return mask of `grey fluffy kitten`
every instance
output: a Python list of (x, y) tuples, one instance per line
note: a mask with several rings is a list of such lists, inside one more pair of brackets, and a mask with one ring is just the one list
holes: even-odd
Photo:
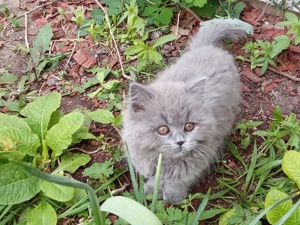
[(229, 53), (218, 46), (225, 38), (234, 42), (245, 36), (244, 30), (236, 26), (228, 24), (219, 24), (201, 28), (192, 40), (187, 52), (172, 65), (160, 73), (155, 81), (149, 85), (131, 84), (129, 92), (129, 98), (123, 120), (123, 139), (127, 146), (135, 169), (146, 178), (145, 192), (150, 195), (153, 191), (157, 159), (160, 151), (163, 155), (163, 165), (160, 186), (159, 197), (172, 202), (180, 202), (187, 196), (190, 186), (195, 183), (213, 160), (219, 155), (224, 137), (229, 134), (236, 116), (239, 111), (240, 95), (240, 80), (238, 71), (234, 63), (234, 59)]

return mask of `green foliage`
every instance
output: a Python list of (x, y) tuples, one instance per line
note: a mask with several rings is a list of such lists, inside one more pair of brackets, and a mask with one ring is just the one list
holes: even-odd
[(84, 176), (88, 176), (94, 179), (97, 179), (104, 180), (114, 173), (113, 168), (114, 162), (110, 161), (107, 161), (103, 163), (95, 163), (91, 166), (85, 169), (83, 173)]
[[(32, 199), (37, 193), (41, 192), (43, 198), (50, 198), (60, 202), (66, 202), (72, 200), (74, 195), (74, 189), (69, 187), (65, 187), (39, 180), (34, 176), (23, 171), (12, 162), (7, 162), (7, 160), (16, 160), (20, 162), (28, 162), (33, 166), (42, 169), (49, 168), (50, 164), (55, 162), (60, 155), (73, 143), (72, 138), (74, 133), (85, 126), (83, 122), (85, 115), (79, 112), (72, 112), (64, 116), (56, 111), (60, 104), (61, 95), (57, 93), (50, 93), (46, 95), (38, 98), (29, 104), (21, 110), (22, 118), (12, 115), (0, 114), (0, 163), (1, 171), (0, 181), (1, 193), (8, 193), (1, 196), (1, 205), (7, 205), (18, 204)], [(63, 156), (61, 160), (61, 164), (51, 175), (58, 176), (57, 171), (74, 171), (89, 162), (90, 158), (88, 155), (79, 154), (75, 154), (71, 157)], [(42, 202), (28, 214), (34, 214), (45, 210), (45, 215), (53, 219), (50, 212), (54, 211), (53, 206), (45, 204)], [(28, 223), (35, 224), (29, 218)]]
[(159, 38), (156, 41), (152, 46), (149, 46), (147, 42), (146, 44), (143, 39), (138, 40), (134, 41), (134, 45), (129, 47), (128, 47), (124, 53), (126, 55), (128, 59), (132, 59), (137, 58), (138, 60), (138, 65), (137, 67), (139, 72), (142, 68), (143, 68), (149, 65), (152, 65), (153, 63), (157, 65), (161, 65), (163, 60), (163, 58), (161, 54), (156, 50), (157, 47), (162, 45), (168, 42), (172, 41), (176, 39), (175, 35), (169, 34), (171, 35), (166, 35)]
[(251, 140), (251, 136), (248, 132), (249, 129), (256, 127), (262, 124), (263, 122), (258, 121), (254, 121), (248, 122), (244, 120), (242, 120), (236, 125), (235, 130), (237, 130), (239, 133), (240, 138), (242, 139), (241, 141), (241, 145), (245, 148), (247, 148), (249, 145)]
[[(274, 118), (274, 119), (271, 123), (271, 128), (267, 131), (257, 131), (252, 134), (262, 136), (267, 140), (264, 141), (264, 145), (268, 148), (268, 147), (273, 145), (275, 146), (280, 150), (285, 151), (291, 149), (299, 149), (300, 147), (300, 123), (297, 119), (295, 114), (291, 114), (285, 119), (284, 120), (280, 111), (279, 107), (275, 107), (273, 114)], [(288, 141), (284, 141), (286, 136), (290, 137), (289, 138)]]
[(165, 25), (169, 25), (171, 22), (172, 17), (173, 19), (173, 11), (169, 8), (166, 7), (166, 3), (165, 5), (162, 0), (155, 0), (153, 5), (148, 5), (146, 6), (141, 14), (143, 16), (147, 17), (147, 20), (149, 24), (155, 24), (156, 26)]
[[(252, 212), (248, 209), (243, 208), (239, 205), (234, 205), (234, 207), (230, 210), (224, 214), (222, 216), (219, 222), (219, 225), (248, 225), (252, 222), (255, 217), (254, 213)], [(257, 225), (261, 225), (263, 223), (259, 222), (258, 221)]]
[(291, 34), (292, 36), (292, 40), (297, 46), (300, 42), (300, 20), (297, 15), (291, 12), (285, 12), (285, 18), (288, 20), (277, 23), (277, 25), (282, 26), (289, 26), (289, 29), (286, 34)]
[(0, 16), (3, 15), (6, 17), (8, 17), (10, 14), (9, 10), (6, 5), (2, 4), (0, 4)]
[(279, 53), (288, 48), (290, 44), (290, 39), (287, 37), (289, 36), (282, 35), (275, 37), (275, 40), (271, 42), (267, 41), (256, 40), (258, 41), (256, 42), (250, 42), (246, 43), (244, 47), (242, 49), (246, 50), (247, 54), (251, 61), (251, 69), (253, 69), (257, 67), (261, 67), (261, 75), (262, 75), (266, 72), (269, 65), (276, 67), (276, 63), (275, 60)]
[(31, 56), (34, 62), (37, 63), (39, 58), (47, 51), (49, 51), (51, 42), (51, 39), (53, 36), (52, 28), (50, 23), (49, 23), (45, 25), (39, 30), (39, 31), (33, 44), (33, 48), (30, 51)]
[(39, 205), (28, 213), (27, 225), (53, 225), (57, 224), (57, 217), (56, 213), (50, 204), (45, 201), (47, 200), (42, 200)]
[(207, 2), (207, 0), (183, 0), (186, 1), (184, 2), (191, 3), (195, 6), (199, 7), (203, 7)]
[(21, 19), (18, 19), (10, 18), (10, 21), (13, 27), (17, 28), (20, 27), (21, 23)]
[(242, 11), (245, 7), (247, 5), (243, 2), (240, 2), (236, 0), (228, 0), (224, 1), (220, 1), (220, 6), (217, 10), (216, 13), (218, 16), (230, 18), (239, 18)]
[(96, 97), (100, 100), (104, 100), (104, 99), (108, 100), (109, 103), (107, 107), (107, 110), (111, 110), (113, 109), (117, 111), (121, 110), (122, 106), (121, 102), (122, 98), (121, 94), (116, 93), (120, 90), (120, 81), (116, 79), (112, 79), (108, 81), (105, 81), (105, 78), (111, 73), (110, 69), (101, 68), (99, 67), (95, 67), (86, 71), (91, 72), (96, 75), (96, 77), (86, 82), (83, 86), (85, 88), (92, 86), (96, 84), (101, 84), (101, 86), (95, 91), (88, 94), (88, 97), (92, 98)]

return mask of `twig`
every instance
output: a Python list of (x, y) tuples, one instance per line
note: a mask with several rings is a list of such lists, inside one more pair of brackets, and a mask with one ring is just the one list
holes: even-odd
[[(294, 81), (300, 81), (300, 78), (295, 77), (289, 74), (275, 69), (271, 67), (268, 67), (268, 70), (274, 72), (278, 74), (286, 77)], [(243, 61), (250, 63), (251, 63), (251, 60), (245, 58)]]
[(198, 15), (196, 14), (190, 9), (180, 4), (180, 6), (186, 10), (187, 11), (194, 16), (194, 18), (198, 20), (199, 22), (203, 22), (202, 21)]
[[(98, 147), (96, 150), (92, 151), (88, 151), (78, 147), (73, 147), (73, 148), (66, 150), (69, 151), (77, 150), (87, 154), (94, 154), (98, 152), (101, 150), (101, 147)], [(107, 151), (101, 151), (102, 152), (109, 152)]]
[(30, 49), (28, 39), (28, 26), (27, 15), (26, 13), (24, 22), (25, 28), (24, 27), (25, 31), (25, 38), (24, 36), (25, 40), (25, 44), (27, 49)]
[(177, 22), (175, 34), (176, 35), (176, 39), (178, 39), (178, 34), (180, 19), (179, 21), (181, 12), (180, 10), (177, 16)]
[(110, 22), (108, 14), (106, 9), (100, 4), (98, 0), (95, 0), (95, 1), (104, 13), (105, 14), (105, 18), (108, 24), (108, 26), (110, 33), (111, 36), (115, 47), (116, 49), (119, 61), (121, 67), (122, 75), (124, 78), (134, 81), (134, 79), (130, 76), (126, 75), (124, 70), (121, 56), (114, 36), (113, 33)]
[(260, 15), (259, 15), (255, 21), (256, 22), (257, 22), (262, 18), (266, 11), (269, 6), (269, 2), (267, 0), (265, 4), (265, 5)]
[(124, 191), (129, 185), (128, 183), (125, 183), (122, 187), (111, 191), (111, 194), (114, 195), (118, 194)]
[(36, 10), (49, 5), (57, 1), (58, 0), (53, 0), (49, 2), (42, 5), (38, 6), (35, 8), (21, 15), (16, 17), (16, 19), (18, 19), (35, 11)]

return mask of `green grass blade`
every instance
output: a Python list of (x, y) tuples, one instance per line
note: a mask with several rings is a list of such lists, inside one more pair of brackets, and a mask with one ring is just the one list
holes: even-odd
[(250, 181), (253, 177), (254, 168), (256, 167), (257, 157), (257, 151), (256, 140), (254, 143), (253, 153), (251, 158), (251, 162), (249, 167), (247, 173), (245, 184), (245, 193), (247, 192), (248, 186)]
[(296, 204), (294, 204), (292, 208), (279, 220), (277, 222), (275, 225), (283, 225), (287, 219), (291, 216), (291, 214), (295, 212), (296, 211), (300, 204), (300, 199), (299, 199)]
[(159, 156), (156, 169), (155, 182), (154, 190), (153, 195), (151, 210), (154, 214), (156, 210), (156, 204), (158, 197), (159, 188), (160, 184), (160, 179), (162, 167), (162, 153), (160, 153)]
[(242, 157), (238, 151), (236, 147), (231, 140), (227, 139), (226, 140), (226, 145), (230, 151), (235, 157), (236, 158), (241, 162), (246, 170), (247, 170), (247, 166), (244, 161)]
[(199, 217), (200, 219), (201, 214), (204, 210), (208, 202), (210, 193), (211, 191), (211, 189), (209, 189), (208, 192), (204, 198), (197, 211), (196, 212), (195, 216), (194, 217), (191, 225), (197, 225), (198, 223)]
[(126, 146), (126, 151), (128, 163), (130, 175), (132, 183), (133, 186), (136, 199), (139, 203), (143, 204), (143, 196), (141, 196), (139, 191), (138, 184), (136, 179), (134, 170), (130, 155), (130, 152), (129, 154), (127, 143)]

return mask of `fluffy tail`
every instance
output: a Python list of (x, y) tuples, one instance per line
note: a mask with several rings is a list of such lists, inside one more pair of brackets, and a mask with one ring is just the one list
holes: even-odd
[(190, 45), (190, 49), (198, 48), (200, 47), (209, 45), (220, 46), (221, 44), (224, 40), (228, 40), (232, 42), (236, 42), (240, 39), (244, 37), (246, 37), (246, 33), (244, 29), (232, 24), (220, 23), (218, 24), (213, 24), (209, 26), (201, 27), (200, 29), (193, 38)]

